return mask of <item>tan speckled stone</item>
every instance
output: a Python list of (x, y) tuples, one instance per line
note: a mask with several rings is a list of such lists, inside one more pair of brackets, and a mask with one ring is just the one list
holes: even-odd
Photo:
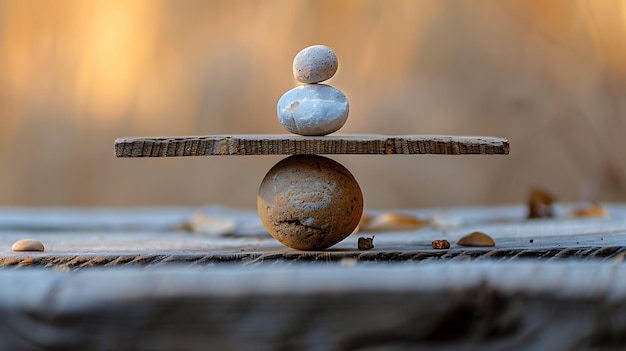
[(15, 242), (12, 246), (12, 250), (15, 251), (44, 251), (44, 247), (42, 243), (40, 241), (33, 239), (22, 239)]
[(265, 227), (274, 238), (283, 244), (294, 249), (307, 250), (325, 249), (345, 239), (357, 227), (363, 211), (363, 199), (360, 187), (350, 172), (340, 164), (328, 158), (315, 155), (294, 155), (279, 162), (268, 172), (261, 184), (257, 198), (258, 212)]
[(302, 49), (295, 57), (293, 63), (293, 72), (294, 76), (299, 82), (312, 84), (313, 83), (318, 83), (330, 79), (336, 72), (338, 68), (338, 60), (336, 55), (330, 47), (323, 45), (315, 45)]

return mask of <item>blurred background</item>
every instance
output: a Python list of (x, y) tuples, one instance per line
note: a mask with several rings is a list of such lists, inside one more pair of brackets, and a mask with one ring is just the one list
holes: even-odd
[(431, 206), (500, 204), (525, 202), (530, 187), (541, 186), (551, 190), (563, 201), (626, 201), (626, 1), (616, 0), (346, 0), (342, 1), (242, 0), (237, 1), (147, 0), (108, 0), (68, 1), (0, 0), (0, 205), (222, 205), (254, 209), (259, 181), (282, 156), (115, 159), (112, 146), (116, 137), (256, 133), (285, 133), (276, 118), (276, 102), (283, 93), (296, 86), (290, 70), (294, 55), (305, 46), (322, 43), (333, 48), (339, 59), (339, 72), (328, 83), (345, 92), (352, 109), (342, 133), (492, 135), (510, 139), (510, 156), (331, 156), (351, 170), (363, 189), (366, 208), (411, 208)]

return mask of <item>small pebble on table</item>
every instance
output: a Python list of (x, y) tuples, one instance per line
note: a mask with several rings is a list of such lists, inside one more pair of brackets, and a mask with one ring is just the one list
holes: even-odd
[(19, 252), (28, 251), (36, 251), (43, 252), (44, 248), (43, 244), (39, 241), (34, 239), (30, 239), (26, 238), (28, 239), (23, 239), (19, 240), (12, 245), (12, 250), (15, 251)]

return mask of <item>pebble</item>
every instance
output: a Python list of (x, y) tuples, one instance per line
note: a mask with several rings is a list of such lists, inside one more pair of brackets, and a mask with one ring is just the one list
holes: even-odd
[(553, 218), (555, 213), (553, 204), (556, 200), (555, 196), (547, 190), (539, 188), (536, 188), (531, 190), (528, 202), (528, 208), (529, 210), (527, 218), (531, 219), (538, 218)]
[(359, 250), (368, 250), (374, 248), (373, 241), (374, 237), (370, 238), (363, 237), (359, 237), (358, 239), (357, 246)]
[(348, 100), (344, 94), (339, 90), (328, 85), (320, 84), (310, 84), (297, 87), (286, 92), (279, 100), (277, 106), (277, 112), (279, 121), (286, 130), (292, 133), (308, 136), (320, 136), (329, 134), (338, 130), (344, 125), (347, 119), (349, 111), (349, 105)]
[(293, 63), (293, 72), (294, 76), (299, 82), (306, 83), (318, 83), (330, 79), (336, 72), (338, 68), (338, 62), (337, 57), (334, 52), (330, 47), (323, 45), (314, 45), (301, 50), (295, 57)]
[(484, 233), (476, 231), (461, 238), (457, 241), (457, 244), (462, 246), (485, 247), (491, 247), (495, 246), (495, 241), (488, 235)]
[(264, 226), (275, 239), (289, 247), (301, 250), (321, 250), (336, 244), (350, 235), (357, 226), (363, 212), (363, 197), (360, 187), (350, 172), (340, 164), (326, 157), (315, 155), (294, 155), (280, 161), (265, 176), (260, 186), (257, 198), (258, 213)]
[(431, 243), (431, 247), (434, 249), (448, 249), (450, 248), (450, 244), (447, 240), (443, 240), (433, 240)]
[(572, 211), (572, 217), (592, 217), (609, 218), (609, 211), (601, 205), (597, 203), (595, 203), (588, 206), (589, 207), (578, 208)]
[(40, 251), (40, 252), (44, 251), (44, 247), (42, 243), (40, 241), (33, 239), (22, 239), (15, 242), (12, 246), (12, 250), (15, 251)]
[(366, 232), (387, 232), (398, 231), (413, 230), (421, 228), (429, 224), (428, 220), (419, 219), (412, 215), (389, 212), (385, 212), (366, 222), (362, 221), (361, 226), (361, 231)]

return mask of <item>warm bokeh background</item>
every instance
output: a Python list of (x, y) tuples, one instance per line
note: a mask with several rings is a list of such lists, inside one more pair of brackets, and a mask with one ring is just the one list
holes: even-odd
[(510, 156), (333, 156), (351, 170), (363, 188), (367, 209), (522, 202), (531, 186), (544, 186), (566, 201), (626, 201), (626, 1), (616, 0), (365, 0), (340, 1), (246, 0), (234, 1), (148, 0), (0, 1), (0, 205), (199, 205), (211, 203), (254, 209), (257, 187), (266, 171), (282, 157), (217, 157), (154, 159), (114, 159), (113, 144), (115, 137), (283, 132), (274, 112), (279, 95), (295, 86), (290, 67), (294, 55), (306, 45), (327, 44), (336, 50), (341, 67), (330, 83), (345, 92), (351, 102), (351, 115), (341, 132), (352, 133), (494, 135), (510, 138)]

